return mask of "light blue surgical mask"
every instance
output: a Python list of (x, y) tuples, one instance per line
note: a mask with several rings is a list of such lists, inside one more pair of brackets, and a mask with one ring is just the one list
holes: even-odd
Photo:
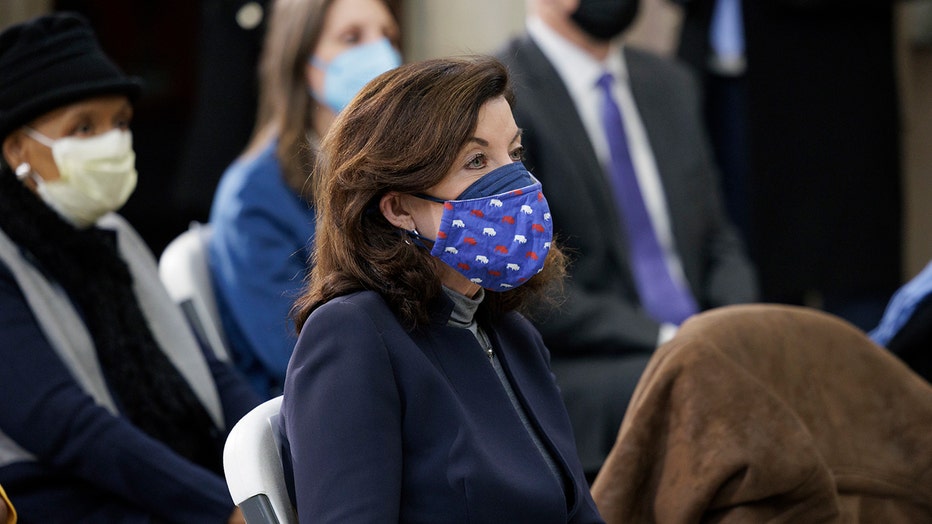
[(353, 47), (339, 54), (328, 63), (312, 56), (309, 64), (325, 72), (324, 93), (311, 92), (313, 97), (329, 107), (336, 113), (341, 112), (367, 83), (382, 73), (400, 66), (402, 62), (400, 54), (391, 44), (386, 37), (373, 42)]

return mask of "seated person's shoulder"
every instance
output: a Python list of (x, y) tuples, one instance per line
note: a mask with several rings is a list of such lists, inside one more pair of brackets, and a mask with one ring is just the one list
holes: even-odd
[(240, 197), (254, 195), (257, 191), (261, 194), (279, 191), (285, 186), (281, 165), (275, 155), (274, 141), (258, 149), (245, 153), (228, 166), (221, 177), (215, 197), (215, 203), (220, 199), (236, 196)]
[(377, 293), (373, 291), (358, 291), (334, 298), (319, 306), (311, 313), (305, 326), (311, 325), (318, 326), (326, 326), (338, 321), (348, 330), (359, 326), (358, 322), (365, 322), (370, 321), (378, 324), (383, 323), (387, 319), (395, 319), (386, 301)]
[(692, 83), (696, 81), (693, 69), (687, 64), (675, 56), (664, 56), (652, 51), (635, 46), (629, 45), (625, 47), (625, 58), (629, 65), (633, 64), (634, 68), (643, 68), (648, 69), (655, 74), (659, 74), (666, 75), (673, 79), (683, 82), (688, 82)]

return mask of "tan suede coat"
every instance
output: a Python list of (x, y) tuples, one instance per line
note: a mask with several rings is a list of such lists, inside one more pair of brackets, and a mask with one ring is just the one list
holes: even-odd
[(932, 386), (851, 325), (835, 317), (807, 308), (770, 305), (743, 305), (709, 311), (687, 320), (674, 339), (659, 348), (639, 383), (613, 449), (592, 488), (593, 497), (607, 523), (820, 523), (932, 523)]

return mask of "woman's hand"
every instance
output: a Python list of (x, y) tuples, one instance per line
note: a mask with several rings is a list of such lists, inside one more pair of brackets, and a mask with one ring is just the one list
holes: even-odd
[(239, 507), (236, 507), (231, 515), (228, 520), (228, 524), (246, 524), (245, 518), (242, 512)]

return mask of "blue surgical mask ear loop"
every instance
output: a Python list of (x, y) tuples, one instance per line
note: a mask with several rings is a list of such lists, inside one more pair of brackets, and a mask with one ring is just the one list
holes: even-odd
[[(415, 227), (411, 230), (404, 230), (406, 235), (413, 240), (413, 243), (419, 247), (425, 249), (429, 252), (432, 251), (432, 246), (435, 242), (435, 240), (430, 239), (420, 234)], [(412, 195), (418, 198), (429, 201), (442, 204), (446, 202), (446, 200), (435, 197), (422, 193), (413, 193)], [(425, 243), (430, 243), (430, 246), (429, 246)]]
[(415, 228), (411, 230), (403, 230), (407, 236), (415, 245), (428, 251), (429, 253), (432, 249), (432, 247), (428, 246), (427, 243), (433, 244), (435, 240), (432, 240), (422, 235)]

